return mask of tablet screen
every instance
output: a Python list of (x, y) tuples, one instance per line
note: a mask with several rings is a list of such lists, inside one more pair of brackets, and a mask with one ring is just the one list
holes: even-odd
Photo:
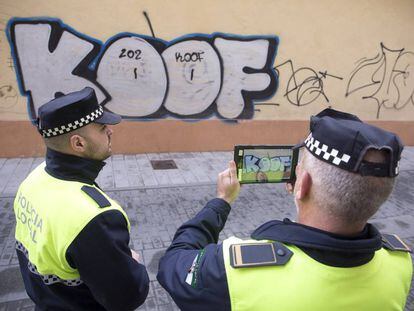
[(296, 165), (297, 159), (296, 152), (292, 151), (292, 146), (235, 146), (235, 159), (237, 167), (238, 178), (241, 183), (266, 183), (285, 182), (291, 180), (294, 174), (292, 176), (292, 170)]

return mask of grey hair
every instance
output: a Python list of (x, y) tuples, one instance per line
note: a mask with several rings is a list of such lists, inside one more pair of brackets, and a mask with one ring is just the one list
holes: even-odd
[(312, 185), (310, 194), (313, 198), (316, 205), (321, 208), (331, 216), (336, 218), (347, 224), (365, 222), (378, 211), (379, 207), (385, 202), (393, 190), (395, 178), (385, 177), (364, 176), (341, 169), (335, 166), (319, 160), (305, 149), (302, 162), (304, 169), (311, 175), (312, 181)]

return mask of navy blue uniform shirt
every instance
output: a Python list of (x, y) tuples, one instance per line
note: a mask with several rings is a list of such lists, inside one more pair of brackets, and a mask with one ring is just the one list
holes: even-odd
[[(213, 311), (231, 310), (229, 294), (223, 256), (223, 249), (222, 244), (217, 244), (219, 235), (225, 224), (231, 209), (230, 205), (225, 201), (220, 199), (213, 199), (192, 219), (183, 224), (177, 231), (170, 246), (160, 261), (157, 278), (160, 283), (169, 293), (181, 310)], [(376, 250), (380, 249), (382, 245), (380, 232), (373, 226), (368, 223), (360, 234), (351, 238), (334, 234), (292, 222), (288, 219), (281, 221), (276, 220), (265, 223), (254, 231), (250, 237), (258, 240), (267, 239), (295, 245), (299, 247), (308, 255), (320, 262), (328, 265), (340, 267), (353, 267), (367, 263), (372, 259)], [(188, 278), (189, 274), (193, 277)]]
[[(101, 213), (89, 222), (69, 246), (66, 255), (68, 263), (79, 271), (82, 284), (77, 286), (68, 286), (61, 283), (46, 285), (39, 276), (31, 272), (28, 268), (28, 261), (23, 252), (17, 250), (20, 267), (27, 293), (36, 304), (36, 310), (112, 310), (116, 311), (133, 310), (143, 303), (147, 296), (149, 288), (149, 279), (145, 267), (137, 262), (132, 258), (129, 246), (129, 234), (126, 220), (121, 212), (112, 210)], [(46, 159), (46, 170), (48, 174), (60, 179), (83, 182), (92, 185), (99, 172), (105, 166), (103, 162), (86, 159), (64, 154), (48, 149)]]

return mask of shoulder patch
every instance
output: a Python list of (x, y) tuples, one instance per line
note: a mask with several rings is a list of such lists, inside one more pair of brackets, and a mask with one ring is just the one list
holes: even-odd
[(276, 242), (270, 243), (250, 243), (232, 244), (229, 249), (230, 253), (230, 263), (233, 268), (239, 268), (263, 266), (280, 266), (284, 265), (289, 261), (293, 254), (294, 253), (281, 243)]
[(411, 254), (412, 250), (404, 243), (400, 237), (394, 234), (382, 234), (382, 239), (383, 247), (389, 250), (394, 251), (401, 251), (410, 252)]
[(205, 249), (201, 249), (197, 254), (193, 261), (191, 266), (188, 270), (187, 276), (185, 282), (189, 285), (194, 288), (197, 288), (198, 284), (198, 280), (200, 264), (203, 257), (205, 253)]
[(84, 192), (90, 197), (98, 204), (100, 208), (108, 207), (112, 205), (111, 204), (107, 198), (95, 188), (93, 187), (87, 186), (85, 185), (81, 188), (83, 192)]

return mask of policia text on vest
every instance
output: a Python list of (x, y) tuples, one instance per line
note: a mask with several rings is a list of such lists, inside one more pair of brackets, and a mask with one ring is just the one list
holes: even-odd
[(23, 225), (27, 226), (28, 231), (30, 236), (33, 243), (37, 243), (36, 237), (37, 233), (42, 234), (43, 219), (39, 215), (36, 210), (33, 206), (31, 202), (24, 197), (20, 191), (17, 195), (17, 204), (15, 212), (17, 220)]

